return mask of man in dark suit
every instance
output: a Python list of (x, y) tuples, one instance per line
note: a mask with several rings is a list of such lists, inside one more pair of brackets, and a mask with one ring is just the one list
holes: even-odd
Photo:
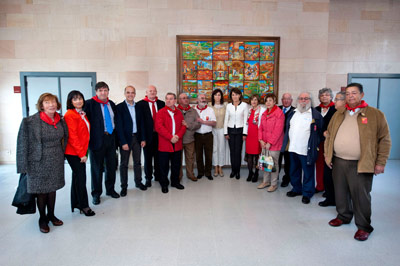
[(150, 85), (146, 91), (146, 97), (142, 100), (137, 103), (137, 108), (141, 114), (140, 126), (141, 134), (143, 137), (141, 144), (143, 148), (144, 154), (144, 167), (146, 182), (146, 187), (151, 187), (151, 181), (153, 177), (153, 166), (152, 162), (154, 157), (154, 172), (155, 180), (158, 181), (160, 177), (159, 157), (158, 150), (158, 135), (154, 128), (154, 122), (158, 111), (165, 106), (165, 102), (157, 99), (157, 91), (156, 86)]
[(104, 82), (98, 82), (95, 87), (96, 92), (96, 96), (86, 101), (85, 107), (85, 111), (91, 125), (89, 146), (90, 154), (92, 190), (93, 204), (98, 205), (100, 202), (100, 197), (102, 193), (102, 176), (105, 160), (105, 179), (106, 195), (116, 198), (120, 197), (118, 193), (116, 193), (114, 188), (116, 175), (116, 161), (115, 122), (114, 124), (117, 112), (115, 104), (108, 99), (109, 91), (108, 85)]
[(130, 154), (132, 153), (134, 168), (134, 178), (136, 187), (142, 190), (146, 190), (147, 188), (142, 182), (141, 159), (141, 145), (142, 137), (140, 132), (138, 129), (139, 122), (141, 115), (134, 100), (136, 93), (134, 86), (128, 86), (124, 89), (125, 101), (117, 105), (117, 112), (118, 114), (116, 124), (117, 133), (119, 140), (119, 147), (121, 156), (120, 171), (121, 191), (120, 195), (123, 197), (127, 195), (128, 179), (128, 166)]
[[(279, 158), (279, 169), (281, 169), (282, 162), (282, 158), (284, 158), (284, 175), (282, 179), (281, 186), (282, 187), (287, 187), (290, 182), (290, 162), (289, 153), (286, 149), (283, 153), (282, 151)], [(289, 93), (283, 93), (281, 101), (282, 101), (282, 105), (278, 107), (282, 109), (282, 110), (285, 115), (285, 120), (284, 133), (286, 130), (286, 120), (289, 115), (293, 112), (295, 108), (292, 105), (292, 100), (293, 102), (292, 95)]]

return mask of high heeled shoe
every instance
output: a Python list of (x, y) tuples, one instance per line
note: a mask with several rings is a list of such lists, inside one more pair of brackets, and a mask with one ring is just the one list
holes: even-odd
[(51, 217), (47, 216), (48, 221), (50, 221), (53, 225), (54, 226), (61, 226), (63, 225), (63, 221), (54, 216)]
[(82, 209), (80, 210), (80, 214), (84, 214), (86, 216), (94, 216), (95, 214), (95, 212), (89, 208), (85, 211), (86, 210)]

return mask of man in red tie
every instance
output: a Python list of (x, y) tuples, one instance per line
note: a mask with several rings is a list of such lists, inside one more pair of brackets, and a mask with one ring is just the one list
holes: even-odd
[(143, 136), (143, 141), (141, 141), (141, 146), (143, 147), (144, 157), (144, 169), (146, 181), (146, 187), (151, 187), (151, 181), (153, 177), (153, 158), (154, 160), (154, 176), (156, 181), (158, 181), (160, 176), (159, 160), (158, 151), (158, 135), (154, 128), (154, 122), (156, 118), (158, 111), (165, 106), (165, 102), (158, 99), (157, 94), (157, 90), (155, 86), (149, 85), (146, 91), (146, 97), (142, 100), (137, 103), (137, 106), (140, 111), (141, 115), (140, 124), (141, 136)]
[(358, 229), (354, 236), (356, 240), (363, 241), (367, 240), (373, 229), (371, 225), (371, 193), (373, 176), (383, 173), (391, 148), (391, 140), (387, 122), (383, 113), (377, 109), (368, 105), (363, 99), (364, 94), (362, 85), (358, 83), (351, 83), (346, 88), (346, 103), (345, 107), (338, 109), (331, 119), (327, 131), (327, 136), (325, 142), (325, 162), (332, 170), (336, 202), (337, 217), (329, 222), (329, 225), (336, 227), (350, 223), (354, 215), (355, 219), (355, 223)]

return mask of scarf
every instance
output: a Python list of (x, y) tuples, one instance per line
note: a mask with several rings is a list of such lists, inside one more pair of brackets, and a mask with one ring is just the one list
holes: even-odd
[(158, 100), (158, 96), (157, 98), (156, 96), (154, 101), (150, 100), (147, 96), (145, 96), (144, 101), (153, 103), (153, 104)]
[(56, 124), (60, 121), (61, 117), (60, 116), (56, 111), (54, 117), (54, 122), (45, 112), (40, 112), (40, 119), (44, 121), (46, 123), (50, 125), (53, 125), (57, 130), (57, 128)]
[(271, 113), (272, 113), (278, 108), (277, 105), (273, 105), (275, 106), (269, 110), (267, 108), (266, 113), (267, 118)]
[(106, 105), (107, 105), (109, 101), (108, 97), (107, 100), (105, 102), (101, 101), (98, 97), (97, 95), (93, 97), (92, 98), (92, 99), (101, 104)]
[(185, 108), (179, 104), (177, 107), (178, 108), (181, 110), (186, 112), (190, 110), (191, 106), (189, 104), (188, 107)]
[(355, 112), (355, 109), (362, 108), (364, 108), (368, 106), (368, 105), (363, 99), (360, 104), (361, 105), (356, 106), (355, 108), (351, 108), (346, 102), (346, 105), (345, 106), (347, 110)]
[(207, 108), (207, 106), (206, 104), (204, 108), (200, 108), (198, 104), (197, 107), (197, 108), (200, 112), (200, 113)]
[(332, 101), (327, 105), (323, 105), (321, 102), (319, 106), (322, 108), (327, 108), (331, 107), (335, 105), (333, 101)]
[(177, 110), (177, 108), (173, 109), (169, 108), (171, 107), (165, 106), (167, 110), (173, 112), (175, 115), (175, 113)]
[(256, 110), (252, 109), (251, 108), (251, 112), (249, 112), (247, 120), (248, 121), (251, 115), (253, 110), (255, 111), (254, 113), (253, 120), (253, 124), (258, 124), (259, 116), (261, 108), (259, 105)]

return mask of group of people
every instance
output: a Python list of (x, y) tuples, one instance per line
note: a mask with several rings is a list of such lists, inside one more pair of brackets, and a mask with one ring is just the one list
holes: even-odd
[[(320, 106), (313, 108), (311, 93), (303, 92), (298, 95), (296, 108), (292, 106), (293, 99), (290, 93), (283, 94), (281, 106), (277, 107), (277, 97), (273, 94), (266, 94), (263, 107), (258, 95), (251, 96), (248, 104), (244, 102), (242, 92), (234, 87), (229, 94), (230, 103), (225, 104), (222, 90), (213, 90), (209, 104), (205, 94), (198, 94), (196, 106), (189, 105), (190, 100), (187, 94), (166, 93), (165, 101), (158, 99), (156, 86), (148, 86), (145, 99), (135, 102), (136, 90), (132, 85), (124, 89), (125, 100), (117, 105), (108, 98), (109, 88), (105, 82), (98, 82), (95, 87), (96, 95), (87, 101), (80, 91), (70, 91), (67, 100), (67, 111), (63, 118), (56, 112), (61, 108), (57, 96), (47, 93), (41, 95), (37, 104), (38, 113), (23, 119), (18, 135), (17, 152), (17, 172), (27, 174), (27, 192), (36, 195), (40, 217), (39, 224), (40, 232), (49, 233), (49, 221), (56, 227), (64, 223), (54, 215), (56, 191), (64, 186), (64, 155), (72, 170), (71, 199), (71, 210), (78, 209), (87, 216), (96, 215), (89, 206), (86, 188), (86, 162), (89, 155), (91, 171), (91, 192), (93, 205), (100, 204), (103, 174), (105, 178), (106, 195), (115, 198), (127, 196), (128, 189), (128, 163), (132, 153), (135, 186), (143, 191), (152, 186), (152, 178), (160, 183), (162, 193), (168, 193), (170, 186), (182, 191), (183, 163), (183, 151), (187, 178), (196, 182), (204, 176), (210, 180), (218, 176), (225, 176), (222, 167), (226, 164), (225, 145), (227, 139), (230, 152), (231, 178), (240, 179), (240, 169), (242, 162), (242, 148), (245, 140), (245, 160), (248, 166), (247, 181), (257, 183), (259, 176), (259, 158), (261, 154), (271, 157), (277, 170), (263, 173), (263, 179), (257, 188), (273, 192), (278, 189), (278, 176), (283, 160), (284, 172), (281, 186), (286, 187), (290, 183), (293, 188), (287, 193), (288, 197), (302, 196), (302, 202), (307, 205), (315, 193), (324, 191), (325, 200), (318, 204), (323, 207), (336, 205), (339, 216), (328, 223), (332, 226), (339, 226), (350, 222), (354, 214), (358, 230), (354, 238), (365, 241), (373, 229), (370, 224), (371, 208), (370, 194), (373, 174), (383, 173), (391, 145), (388, 126), (383, 113), (364, 102), (362, 85), (357, 83), (348, 84), (346, 90), (337, 94), (334, 101), (332, 91), (326, 87), (319, 91)], [(117, 161), (116, 148), (119, 146), (121, 191), (117, 194), (115, 187)], [(144, 167), (145, 183), (142, 182), (141, 157), (142, 148), (144, 153)], [(193, 172), (196, 160), (197, 175)]]

